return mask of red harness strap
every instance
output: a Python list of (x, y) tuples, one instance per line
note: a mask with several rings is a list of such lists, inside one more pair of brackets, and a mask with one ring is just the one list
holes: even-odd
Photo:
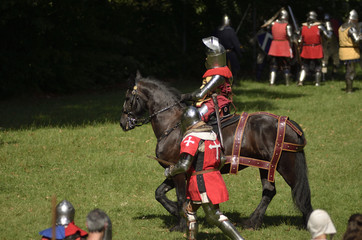
[[(302, 150), (306, 143), (302, 145), (293, 143), (284, 142), (285, 133), (286, 129), (286, 125), (289, 125), (297, 134), (302, 135), (302, 132), (298, 129), (290, 122), (286, 116), (277, 116), (277, 115), (265, 112), (261, 112), (249, 114), (245, 112), (243, 112), (240, 118), (235, 134), (232, 152), (232, 156), (226, 156), (226, 163), (230, 163), (230, 174), (237, 174), (239, 164), (254, 167), (260, 168), (268, 170), (268, 181), (273, 182), (275, 181), (275, 171), (281, 155), (283, 151), (287, 151), (296, 152)], [(255, 115), (257, 114), (265, 114), (273, 117), (278, 119), (278, 127), (274, 150), (273, 155), (270, 162), (268, 161), (245, 157), (239, 156), (241, 147), (242, 140), (246, 123), (250, 115)]]
[(240, 150), (241, 146), (242, 138), (244, 133), (244, 129), (249, 115), (247, 112), (243, 112), (240, 118), (235, 134), (233, 147), (231, 160), (230, 173), (233, 174), (237, 174), (238, 170)]
[(274, 152), (270, 163), (268, 177), (268, 181), (270, 182), (274, 182), (275, 179), (274, 178), (276, 168), (280, 158), (282, 152), (282, 148), (284, 140), (286, 128), (286, 122), (288, 118), (289, 117), (283, 116), (281, 116), (278, 121), (278, 130), (274, 148)]

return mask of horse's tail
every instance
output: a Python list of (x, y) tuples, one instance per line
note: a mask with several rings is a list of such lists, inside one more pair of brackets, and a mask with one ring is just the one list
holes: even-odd
[[(308, 172), (305, 154), (303, 149), (303, 151), (297, 152), (295, 160), (296, 184), (292, 190), (292, 194), (293, 200), (295, 204), (303, 214), (303, 218), (305, 226), (306, 226), (308, 220), (310, 215), (313, 210), (311, 203), (311, 195), (309, 183), (308, 178)], [(305, 135), (303, 134), (300, 138), (300, 142), (305, 142)], [(297, 124), (294, 125), (298, 127), (302, 132), (301, 127)]]

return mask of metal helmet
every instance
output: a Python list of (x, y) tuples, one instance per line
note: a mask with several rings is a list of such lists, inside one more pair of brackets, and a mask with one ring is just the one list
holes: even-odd
[(201, 116), (199, 112), (196, 107), (192, 106), (188, 106), (190, 107), (187, 107), (183, 114), (181, 118), (181, 128), (184, 134), (190, 127), (201, 121)]
[(74, 221), (75, 211), (74, 207), (73, 206), (69, 201), (65, 200), (62, 200), (56, 207), (56, 225), (59, 225), (66, 226), (70, 223)]
[(353, 9), (353, 11), (352, 9), (349, 13), (349, 20), (354, 20), (358, 21), (358, 15), (357, 11)]
[(225, 14), (223, 17), (223, 20), (222, 25), (225, 27), (230, 25), (230, 17), (229, 19), (228, 15)]
[(309, 22), (313, 22), (317, 21), (317, 13), (314, 11), (310, 11), (307, 15), (307, 21)]
[(326, 21), (330, 21), (331, 19), (330, 15), (327, 13), (325, 14), (324, 15), (324, 20)]
[(288, 21), (289, 17), (289, 16), (288, 12), (284, 9), (282, 9), (279, 16), (279, 19), (282, 20)]
[(206, 54), (207, 56), (205, 64), (206, 68), (209, 69), (226, 66), (226, 52), (224, 47), (219, 43), (219, 39), (216, 37), (213, 36), (202, 39), (203, 43), (206, 45), (207, 49)]

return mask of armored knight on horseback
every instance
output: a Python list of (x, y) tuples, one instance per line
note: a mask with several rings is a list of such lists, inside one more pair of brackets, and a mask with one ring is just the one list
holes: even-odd
[(201, 39), (207, 48), (206, 55), (207, 55), (205, 65), (208, 70), (204, 73), (201, 88), (191, 93), (184, 94), (180, 97), (182, 101), (186, 101), (191, 100), (196, 102), (195, 105), (200, 113), (203, 121), (208, 122), (212, 118), (215, 111), (215, 106), (211, 96), (213, 93), (217, 93), (218, 110), (220, 108), (220, 115), (223, 116), (230, 114), (230, 104), (232, 101), (232, 92), (231, 88), (232, 74), (226, 63), (226, 52), (224, 47), (219, 42), (218, 38), (212, 36), (207, 38)]

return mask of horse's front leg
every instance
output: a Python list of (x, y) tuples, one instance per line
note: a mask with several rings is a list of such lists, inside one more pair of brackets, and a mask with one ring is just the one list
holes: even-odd
[(171, 214), (177, 217), (179, 217), (179, 212), (178, 208), (177, 203), (172, 201), (167, 198), (166, 193), (175, 188), (175, 184), (173, 180), (171, 179), (165, 179), (162, 184), (156, 189), (155, 193), (155, 197), (158, 202)]
[[(155, 197), (157, 201), (161, 203), (161, 204), (169, 213), (178, 218), (178, 224), (169, 230), (171, 231), (179, 231), (184, 232), (186, 229), (186, 222), (184, 218), (180, 214), (182, 210), (183, 205), (186, 200), (186, 193), (185, 176), (182, 174), (176, 176), (172, 179), (167, 179), (156, 189), (155, 193)], [(177, 202), (172, 201), (168, 199), (166, 195), (172, 189), (176, 188)]]
[(250, 228), (255, 229), (259, 228), (262, 224), (264, 216), (268, 206), (272, 200), (276, 193), (276, 191), (275, 184), (268, 181), (267, 178), (268, 172), (267, 170), (259, 169), (262, 185), (263, 189), (261, 202), (259, 204), (247, 221), (244, 222), (243, 226), (246, 228)]
[(170, 229), (170, 231), (176, 231), (185, 232), (186, 230), (186, 219), (182, 216), (184, 215), (183, 211), (183, 207), (186, 201), (186, 178), (185, 174), (179, 174), (175, 176), (174, 175), (173, 180), (175, 185), (177, 198), (177, 205), (179, 216), (179, 224)]

